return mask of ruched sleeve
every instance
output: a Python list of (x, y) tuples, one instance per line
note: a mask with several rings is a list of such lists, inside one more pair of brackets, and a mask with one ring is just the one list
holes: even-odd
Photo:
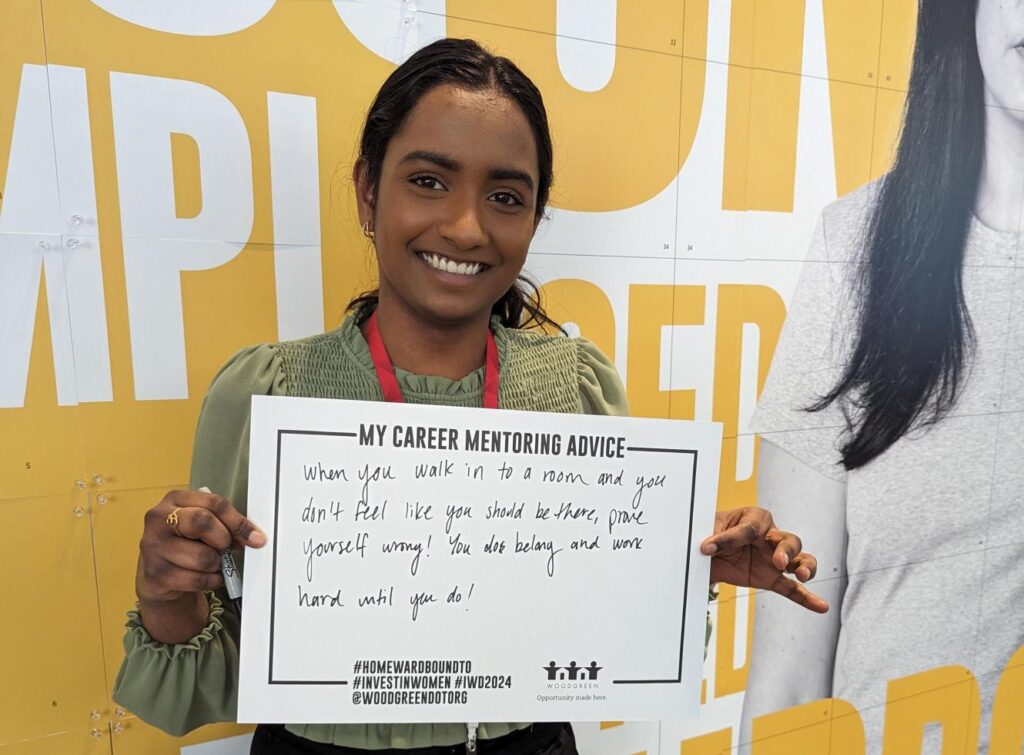
[(590, 414), (620, 416), (629, 416), (629, 409), (624, 386), (613, 364), (591, 341), (581, 337), (577, 339), (578, 347), (577, 371), (580, 394), (585, 413)]
[(216, 376), (204, 400), (197, 427), (191, 464), (190, 487), (196, 489), (205, 486), (213, 492), (226, 498), (244, 514), (247, 508), (250, 401), (252, 395), (281, 395), (285, 393), (284, 375), (276, 345), (265, 344), (245, 349), (235, 355)]
[[(223, 594), (208, 594), (210, 610), (208, 626), (184, 644), (168, 645), (153, 640), (142, 624), (138, 609), (129, 612), (124, 640), (125, 656), (114, 684), (114, 700), (149, 723), (173, 735), (181, 735), (206, 723), (236, 720), (237, 700), (239, 619)], [(278, 395), (285, 392), (280, 358), (274, 345), (261, 345), (240, 351), (217, 374), (202, 404), (194, 443), (190, 488), (205, 487), (229, 500), (242, 511), (246, 510), (250, 401), (251, 395)]]
[(124, 641), (125, 657), (114, 684), (114, 700), (149, 723), (174, 736), (180, 736), (204, 724), (220, 721), (234, 721), (237, 708), (238, 648), (239, 622), (233, 612), (225, 610), (220, 598), (212, 592), (207, 594), (210, 605), (209, 623), (201, 632), (185, 643), (168, 645), (153, 640), (142, 625), (138, 609), (129, 612)]

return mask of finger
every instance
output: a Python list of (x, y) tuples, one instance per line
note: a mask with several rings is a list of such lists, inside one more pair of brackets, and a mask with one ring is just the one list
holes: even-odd
[(713, 534), (721, 533), (733, 525), (739, 518), (741, 514), (741, 510), (737, 509), (732, 510), (716, 512)]
[(802, 582), (806, 582), (814, 578), (816, 574), (817, 568), (816, 558), (811, 554), (806, 552), (802, 552), (793, 559), (786, 568), (787, 572), (793, 574)]
[(223, 586), (223, 577), (219, 572), (213, 573), (180, 568), (168, 560), (157, 560), (153, 563), (147, 563), (144, 568), (145, 577), (148, 582), (161, 590), (169, 592), (199, 592), (218, 589)]
[(240, 512), (226, 499), (218, 495), (197, 491), (177, 491), (181, 495), (177, 498), (187, 503), (177, 503), (178, 506), (192, 506), (206, 509), (216, 516), (230, 532), (233, 538), (241, 544), (252, 547), (262, 547), (266, 542), (266, 536), (255, 524)]
[(196, 506), (178, 509), (178, 524), (176, 532), (171, 527), (173, 533), (181, 536), (175, 539), (186, 539), (200, 541), (219, 551), (223, 551), (230, 547), (234, 539), (226, 524), (208, 509)]
[(773, 525), (773, 521), (770, 513), (763, 509), (751, 507), (740, 510), (738, 515), (730, 519), (724, 530), (705, 539), (701, 546), (701, 552), (706, 555), (722, 554), (734, 551), (761, 540)]
[(701, 552), (707, 555), (713, 555), (717, 550), (717, 544), (713, 543), (714, 536), (727, 529), (731, 524), (734, 512), (730, 511), (727, 512), (716, 512), (713, 530), (713, 534), (705, 538), (701, 544)]
[(788, 566), (802, 551), (802, 541), (796, 534), (772, 528), (765, 536), (766, 541), (774, 547), (772, 562), (778, 570), (785, 570)]
[(829, 609), (828, 602), (805, 587), (797, 581), (789, 579), (782, 574), (769, 586), (772, 591), (816, 613), (826, 613)]
[(165, 559), (174, 565), (185, 570), (208, 573), (219, 573), (221, 565), (219, 549), (198, 541), (187, 539), (183, 538), (175, 538), (166, 545), (162, 554)]

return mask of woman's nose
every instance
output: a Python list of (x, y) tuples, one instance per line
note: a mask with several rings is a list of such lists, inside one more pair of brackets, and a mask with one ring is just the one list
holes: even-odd
[(448, 210), (448, 214), (438, 228), (439, 234), (457, 248), (461, 250), (468, 250), (485, 245), (489, 237), (480, 214), (480, 209), (475, 201), (465, 201), (461, 202), (451, 202)]

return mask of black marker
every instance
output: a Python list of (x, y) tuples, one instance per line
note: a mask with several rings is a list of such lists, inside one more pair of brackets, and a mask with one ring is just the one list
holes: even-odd
[[(239, 613), (241, 609), (242, 586), (241, 573), (237, 566), (230, 548), (220, 553), (221, 565), (221, 571), (228, 596)], [(212, 491), (204, 486), (197, 490), (211, 495)]]

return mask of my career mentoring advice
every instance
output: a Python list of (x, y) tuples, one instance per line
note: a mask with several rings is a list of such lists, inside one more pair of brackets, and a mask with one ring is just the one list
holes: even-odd
[(486, 430), (465, 428), (461, 434), (458, 428), (433, 426), (361, 424), (359, 430), (359, 445), (385, 447), (390, 440), (390, 447), (425, 450), (482, 452), (602, 458), (625, 458), (625, 438), (621, 436), (570, 434), (565, 438), (559, 433), (500, 430)]

